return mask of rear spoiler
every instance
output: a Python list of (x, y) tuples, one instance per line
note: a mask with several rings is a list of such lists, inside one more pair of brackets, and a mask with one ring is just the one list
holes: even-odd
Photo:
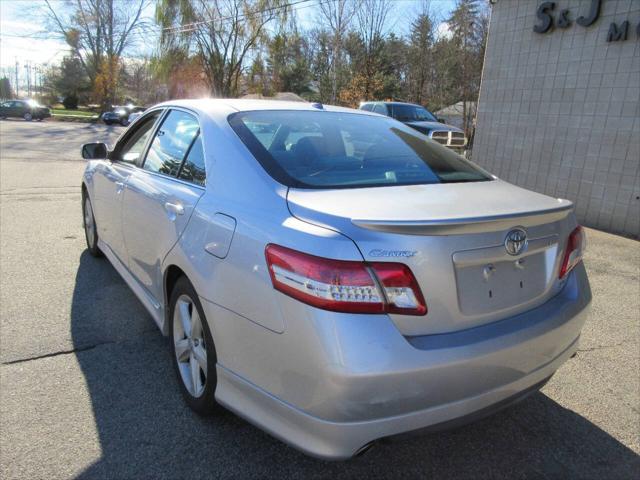
[(556, 208), (530, 212), (514, 213), (491, 216), (436, 220), (405, 221), (352, 219), (352, 223), (357, 226), (366, 229), (384, 232), (413, 235), (449, 235), (479, 233), (506, 230), (518, 226), (528, 227), (560, 221), (568, 216), (573, 210), (573, 203), (566, 200), (563, 205)]

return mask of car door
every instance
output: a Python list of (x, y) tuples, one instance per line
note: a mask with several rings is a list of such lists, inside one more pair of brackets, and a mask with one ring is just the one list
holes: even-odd
[(122, 232), (122, 204), (124, 188), (127, 180), (141, 162), (155, 123), (161, 115), (164, 110), (156, 110), (151, 112), (124, 135), (117, 143), (108, 160), (98, 164), (93, 180), (93, 202), (94, 214), (99, 237), (126, 266), (127, 259)]
[(162, 275), (161, 266), (165, 257), (178, 240), (204, 190), (205, 173), (204, 168), (204, 158), (198, 120), (195, 115), (181, 109), (172, 109), (164, 117), (154, 133), (141, 168), (135, 170), (127, 180), (123, 208), (123, 233), (128, 256), (128, 269), (159, 303), (162, 298)]
[(15, 103), (15, 107), (14, 116), (17, 117), (22, 118), (28, 113), (32, 113), (32, 109), (29, 103), (28, 103), (24, 101), (16, 101), (18, 102), (13, 102)]
[(22, 117), (23, 114), (22, 111), (23, 102), (17, 101), (10, 101), (7, 113), (7, 117)]
[(8, 117), (11, 109), (11, 106), (12, 102), (8, 101), (7, 101), (0, 104), (0, 116), (4, 117)]

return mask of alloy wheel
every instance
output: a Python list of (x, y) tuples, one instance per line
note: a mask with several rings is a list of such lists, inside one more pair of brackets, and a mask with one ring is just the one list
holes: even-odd
[(173, 314), (173, 330), (174, 350), (181, 379), (189, 394), (196, 398), (200, 397), (204, 393), (207, 377), (207, 352), (201, 318), (193, 301), (188, 295), (181, 295), (176, 302)]

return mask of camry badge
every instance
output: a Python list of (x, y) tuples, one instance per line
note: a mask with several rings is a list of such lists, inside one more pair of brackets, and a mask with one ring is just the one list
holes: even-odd
[(510, 231), (507, 235), (504, 243), (507, 253), (514, 256), (518, 255), (524, 251), (528, 243), (527, 236), (526, 232), (522, 228), (517, 228)]
[(417, 254), (417, 251), (401, 250), (392, 250), (374, 249), (369, 252), (369, 257), (403, 257), (405, 258), (412, 257)]

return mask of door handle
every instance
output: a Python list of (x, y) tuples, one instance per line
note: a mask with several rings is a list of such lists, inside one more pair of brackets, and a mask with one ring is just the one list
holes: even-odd
[(183, 215), (184, 213), (184, 208), (182, 204), (178, 203), (174, 203), (166, 202), (164, 205), (165, 210), (171, 215), (173, 215), (172, 221), (174, 219), (176, 214), (177, 215)]

